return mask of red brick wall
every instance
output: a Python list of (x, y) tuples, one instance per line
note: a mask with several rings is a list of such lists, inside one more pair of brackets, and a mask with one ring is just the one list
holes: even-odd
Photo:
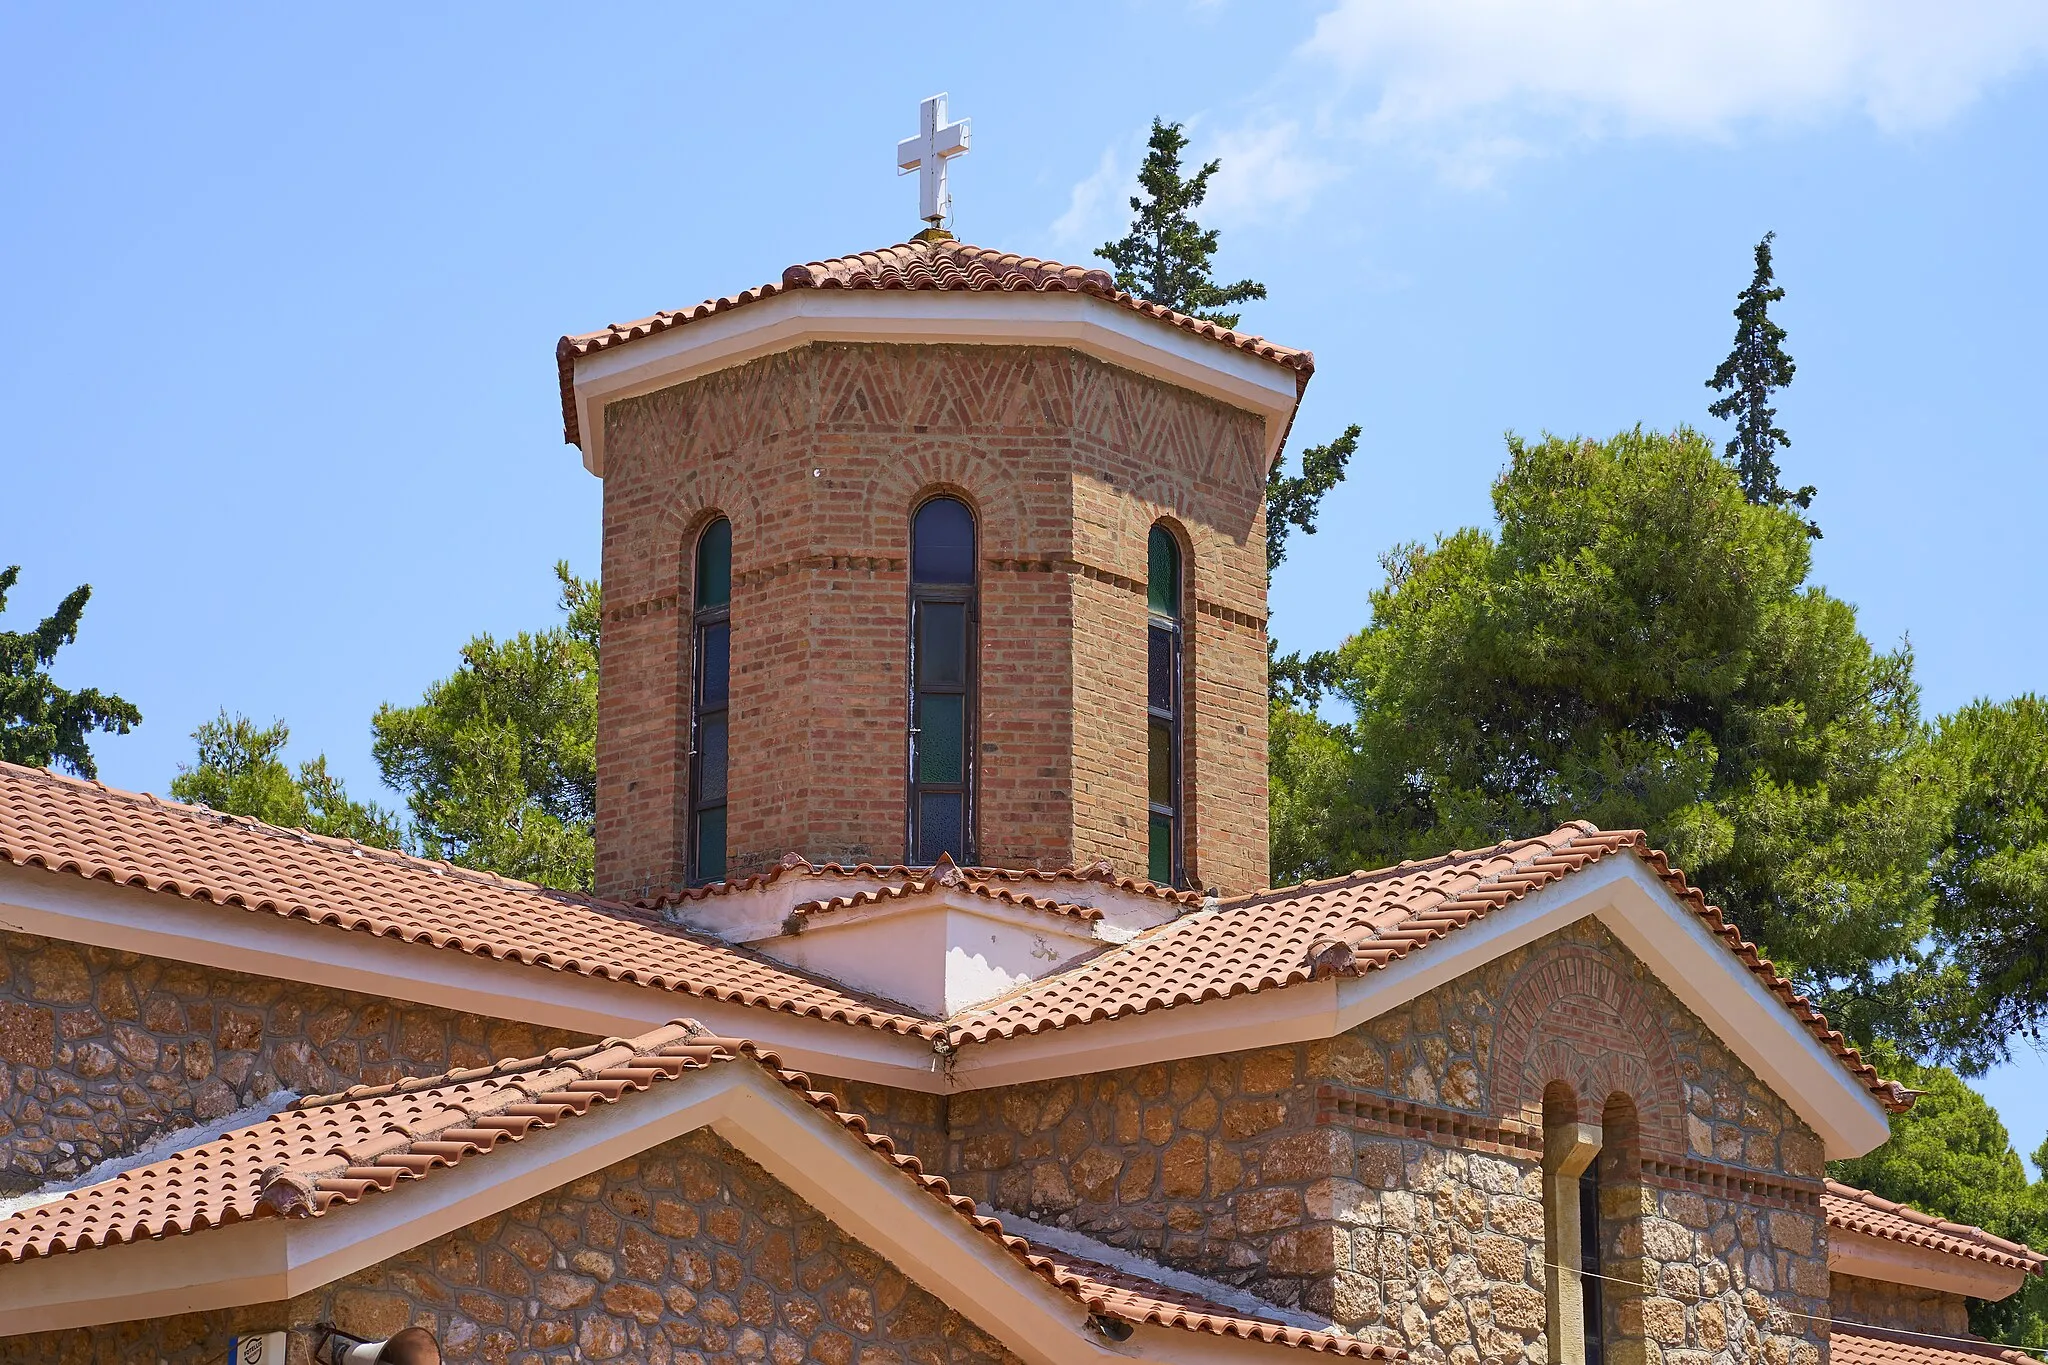
[(687, 773), (690, 578), (695, 534), (715, 512), (734, 524), (730, 868), (743, 872), (794, 850), (814, 859), (899, 860), (904, 854), (908, 517), (921, 498), (942, 490), (964, 498), (978, 513), (981, 589), (977, 855), (990, 864), (1052, 866), (1109, 858), (1123, 873), (1145, 872), (1144, 628), (1147, 533), (1155, 520), (1168, 517), (1187, 545), (1189, 880), (1234, 889), (1264, 886), (1267, 872), (1263, 423), (1253, 414), (1053, 348), (839, 345), (806, 346), (609, 408), (603, 568), (607, 596), (599, 728), (598, 890), (628, 896), (681, 881)]

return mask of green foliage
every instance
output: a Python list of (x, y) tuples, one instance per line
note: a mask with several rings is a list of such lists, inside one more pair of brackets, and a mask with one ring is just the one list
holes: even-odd
[(455, 674), (431, 685), (418, 706), (382, 706), (373, 719), (375, 755), (387, 783), (406, 794), (418, 844), (426, 855), (562, 889), (588, 890), (594, 873), (595, 750), (600, 593), (596, 582), (574, 578), (565, 563), (556, 565), (566, 622), (553, 629), (497, 641), (486, 633), (465, 645)]
[[(1782, 347), (1787, 333), (1769, 317), (1768, 306), (1784, 298), (1785, 290), (1774, 284), (1771, 244), (1776, 234), (1768, 232), (1755, 248), (1755, 272), (1751, 284), (1739, 294), (1734, 314), (1738, 324), (1732, 350), (1706, 385), (1726, 395), (1709, 406), (1710, 415), (1735, 421), (1735, 430), (1726, 448), (1727, 460), (1736, 468), (1746, 499), (1762, 506), (1808, 508), (1817, 490), (1810, 484), (1793, 493), (1780, 486), (1777, 451), (1791, 442), (1776, 424), (1776, 411), (1770, 404), (1773, 392), (1790, 384), (1797, 368)], [(1818, 539), (1819, 527), (1807, 521), (1807, 533)]]
[(1874, 651), (1857, 629), (1854, 609), (1807, 582), (1811, 543), (1795, 514), (1746, 500), (1736, 477), (1699, 433), (1637, 431), (1606, 441), (1509, 439), (1510, 463), (1493, 490), (1497, 530), (1470, 529), (1390, 553), (1368, 625), (1321, 667), (1298, 666), (1308, 683), (1327, 681), (1356, 714), (1349, 725), (1327, 725), (1281, 700), (1272, 770), (1276, 881), (1325, 875), (1496, 841), (1583, 817), (1609, 828), (1642, 827), (1860, 1037), (1883, 1027), (1907, 1037), (1922, 1025), (1921, 949), (1933, 907), (1926, 869), (1939, 843), (1943, 786), (1926, 772), (1910, 653)]
[(1355, 453), (1361, 433), (1360, 425), (1354, 424), (1329, 443), (1302, 451), (1300, 475), (1284, 474), (1284, 461), (1275, 461), (1267, 480), (1267, 552), (1269, 572), (1285, 560), (1286, 541), (1292, 528), (1310, 536), (1316, 533), (1316, 518), (1322, 498), (1344, 478), (1348, 462)]
[(1181, 157), (1188, 141), (1179, 123), (1168, 124), (1155, 117), (1138, 181), (1144, 197), (1132, 196), (1129, 202), (1134, 216), (1126, 237), (1098, 248), (1098, 254), (1115, 266), (1118, 287), (1176, 311), (1235, 328), (1241, 315), (1220, 310), (1232, 304), (1266, 298), (1266, 286), (1248, 279), (1220, 286), (1212, 278), (1212, 259), (1218, 248), (1219, 231), (1202, 229), (1191, 215), (1205, 200), (1209, 181), (1220, 167), (1220, 160), (1209, 161), (1191, 175), (1182, 174)]
[[(1155, 118), (1138, 180), (1141, 193), (1128, 200), (1134, 216), (1126, 236), (1097, 250), (1114, 268), (1118, 287), (1174, 310), (1235, 329), (1242, 315), (1221, 310), (1236, 303), (1267, 298), (1266, 286), (1248, 279), (1221, 286), (1213, 278), (1213, 257), (1218, 249), (1219, 231), (1202, 229), (1191, 215), (1204, 201), (1211, 177), (1220, 169), (1220, 160), (1210, 160), (1190, 174), (1182, 173), (1182, 155), (1188, 144), (1182, 125)], [(1284, 461), (1276, 461), (1269, 474), (1267, 492), (1267, 546), (1269, 570), (1282, 563), (1290, 530), (1313, 535), (1322, 498), (1341, 480), (1358, 443), (1360, 428), (1354, 424), (1332, 442), (1303, 451), (1300, 474), (1286, 475)]]
[[(82, 613), (91, 593), (90, 585), (81, 585), (64, 598), (54, 613), (29, 632), (0, 632), (0, 760), (33, 767), (60, 766), (85, 779), (98, 776), (86, 736), (93, 731), (126, 735), (142, 720), (138, 707), (118, 696), (102, 693), (97, 689), (69, 690), (58, 686), (47, 671), (61, 647), (75, 642)], [(0, 570), (0, 612), (19, 577), (19, 565)]]
[[(1893, 1117), (1891, 1140), (1860, 1158), (1830, 1164), (1830, 1175), (1936, 1216), (1980, 1227), (2004, 1238), (2048, 1249), (2048, 1182), (2030, 1180), (1996, 1111), (1951, 1070), (1918, 1066), (1886, 1044), (1871, 1049), (1871, 1059), (1884, 1074), (1923, 1092), (1911, 1110)], [(1972, 1330), (2008, 1344), (2037, 1349), (2048, 1344), (2048, 1282), (2032, 1276), (2018, 1293), (1998, 1303), (1971, 1301)], [(2035, 1160), (2048, 1157), (2048, 1142)]]
[(1940, 721), (1932, 746), (1934, 766), (1952, 797), (1947, 836), (1934, 865), (1935, 927), (1944, 951), (1944, 994), (1936, 1046), (1947, 1054), (2004, 1057), (2008, 1038), (2021, 1033), (2039, 1040), (2048, 1010), (2048, 702), (2031, 694), (1998, 704), (1982, 700)]
[(222, 710), (216, 719), (201, 724), (191, 735), (197, 746), (196, 763), (182, 767), (170, 785), (171, 794), (179, 800), (254, 818), (282, 827), (299, 828), (396, 850), (405, 848), (404, 832), (395, 813), (370, 803), (360, 803), (349, 798), (340, 779), (329, 773), (324, 754), (300, 765), (296, 776), (280, 758), (290, 733), (282, 719), (260, 728), (247, 717)]

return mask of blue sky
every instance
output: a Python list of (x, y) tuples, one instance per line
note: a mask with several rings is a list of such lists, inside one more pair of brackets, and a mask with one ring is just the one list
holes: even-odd
[[(1774, 228), (1797, 380), (1783, 399), (1787, 482), (1819, 485), (1817, 580), (1856, 604), (1873, 641), (1913, 640), (1929, 713), (2048, 686), (2048, 563), (2037, 528), (2048, 493), (2048, 442), (2037, 414), (2048, 311), (2048, 11), (2030, 0), (1923, 7), (1896, 0), (1742, 0), (1686, 8), (1633, 0), (1372, 0), (1326, 5), (1111, 3), (937, 12), (524, 6), (332, 9), (1, 6), (0, 276), (2, 563), (25, 566), (5, 624), (18, 630), (79, 581), (95, 585), (82, 641), (61, 658), (60, 677), (118, 690), (144, 710), (139, 732), (97, 745), (105, 781), (160, 792), (190, 751), (189, 730), (222, 706), (292, 723), (295, 758), (323, 751), (360, 794), (377, 792), (367, 717), (450, 671), (467, 636), (550, 623), (554, 559), (596, 572), (600, 488), (561, 440), (551, 347), (558, 336), (777, 278), (787, 264), (898, 241), (915, 229), (915, 183), (891, 167), (921, 97), (943, 88), (974, 125), (974, 152), (954, 165), (955, 231), (972, 242), (1077, 261), (1114, 233), (1152, 115), (1187, 121), (1198, 153), (1225, 158), (1206, 221), (1224, 231), (1223, 271), (1269, 284), (1245, 325), (1319, 355), (1296, 437), (1318, 442), (1355, 420), (1366, 434), (1351, 476), (1274, 584), (1275, 630), (1285, 648), (1330, 646), (1361, 623), (1382, 549), (1485, 519), (1503, 434), (1706, 423), (1704, 380), (1726, 350), (1752, 243)], [(2048, 1134), (2048, 1066), (2031, 1054), (1987, 1083), (2022, 1149)]]

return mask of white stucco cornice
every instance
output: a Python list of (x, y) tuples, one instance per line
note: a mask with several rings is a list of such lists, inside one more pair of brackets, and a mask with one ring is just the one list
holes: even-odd
[(1264, 418), (1267, 465), (1277, 458), (1299, 400), (1300, 376), (1288, 367), (1095, 296), (1082, 293), (807, 289), (786, 293), (635, 341), (576, 357), (573, 370), (574, 401), (586, 468), (601, 477), (605, 469), (603, 409), (610, 404), (815, 342), (1037, 346), (1063, 347), (1204, 395)]

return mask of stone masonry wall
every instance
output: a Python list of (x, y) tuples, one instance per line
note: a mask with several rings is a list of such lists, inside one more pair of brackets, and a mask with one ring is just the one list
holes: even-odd
[(1901, 1330), (1962, 1336), (1969, 1332), (1968, 1300), (1956, 1294), (1837, 1273), (1832, 1276), (1832, 1309), (1835, 1320)]
[(599, 732), (598, 892), (633, 897), (682, 880), (694, 554), (696, 535), (718, 513), (733, 523), (729, 869), (740, 873), (794, 850), (814, 859), (895, 861), (905, 855), (908, 536), (913, 509), (934, 492), (960, 496), (977, 511), (980, 586), (977, 858), (983, 862), (1036, 867), (1109, 859), (1125, 874), (1145, 873), (1145, 597), (1149, 527), (1164, 517), (1186, 543), (1188, 881), (1245, 890), (1266, 884), (1267, 856), (1263, 424), (1258, 417), (1068, 351), (1026, 347), (821, 344), (798, 348), (608, 408), (603, 569), (606, 592)]
[(1267, 1049), (951, 1097), (946, 1174), (963, 1193), (1318, 1312), (1431, 1360), (1505, 1362), (1543, 1359), (1545, 1260), (1541, 1170), (1541, 1095), (1553, 1080), (1573, 1087), (1583, 1121), (1600, 1122), (1609, 1096), (1627, 1096), (1636, 1120), (1609, 1124), (1603, 1178), (1607, 1272), (1642, 1288), (1608, 1291), (1616, 1360), (1691, 1365), (1818, 1365), (1829, 1292), (1817, 1138), (1602, 928), (1590, 919), (1530, 945), (1331, 1041)]
[(310, 1365), (314, 1323), (326, 1322), (370, 1339), (416, 1324), (436, 1333), (445, 1359), (457, 1365), (535, 1365), (544, 1360), (630, 1361), (642, 1365), (728, 1360), (833, 1365), (1010, 1365), (1017, 1357), (813, 1211), (756, 1165), (711, 1134), (699, 1131), (286, 1303), (0, 1340), (0, 1365), (120, 1365), (142, 1359), (173, 1365), (216, 1365), (234, 1333), (290, 1329), (289, 1365)]
[(480, 1017), (16, 934), (0, 938), (0, 1195), (79, 1174), (102, 1160), (126, 1154), (165, 1132), (217, 1119), (286, 1088), (312, 1094), (528, 1055), (588, 1039)]

